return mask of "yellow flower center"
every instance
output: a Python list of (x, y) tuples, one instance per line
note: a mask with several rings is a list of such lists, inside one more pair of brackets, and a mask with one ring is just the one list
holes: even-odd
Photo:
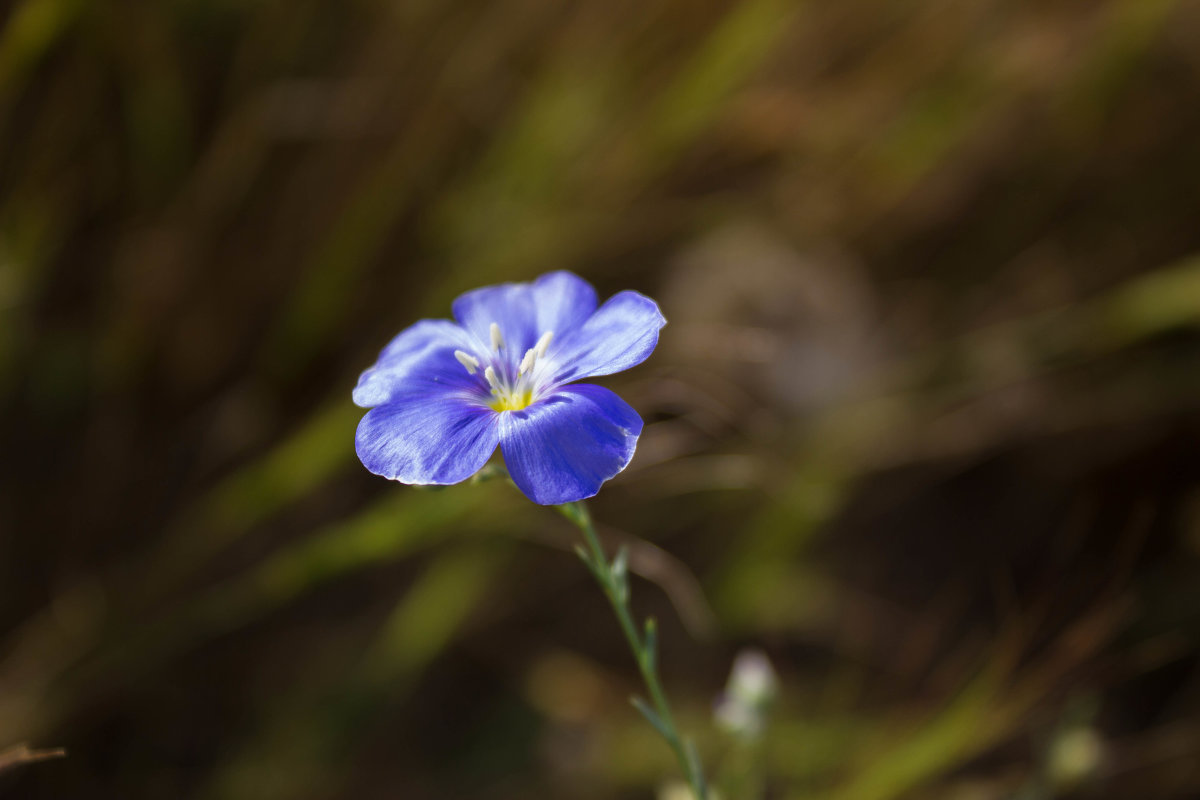
[(493, 391), (493, 399), (489, 406), (497, 411), (519, 411), (529, 406), (533, 400), (533, 391), (531, 387), (526, 387), (521, 391), (511, 391), (501, 392)]
[[(553, 336), (552, 332), (546, 331), (534, 347), (526, 352), (517, 369), (515, 378), (510, 378), (510, 367), (506, 369), (503, 360), (495, 361), (483, 370), (483, 375), (490, 389), (491, 399), (488, 406), (497, 411), (518, 411), (526, 408), (534, 402), (535, 386), (533, 374), (539, 359), (545, 356)], [(483, 361), (495, 359), (506, 346), (498, 325), (493, 322), (490, 327), (491, 351)], [(474, 375), (482, 363), (481, 359), (459, 350), (454, 355), (469, 373)], [(502, 372), (497, 372), (495, 363), (501, 364)]]

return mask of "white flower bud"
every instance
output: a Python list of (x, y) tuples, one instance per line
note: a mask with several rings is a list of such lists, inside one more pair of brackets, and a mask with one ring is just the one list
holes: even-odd
[(718, 725), (734, 736), (747, 740), (757, 739), (765, 731), (767, 711), (778, 695), (778, 678), (766, 655), (758, 650), (742, 651), (736, 658), (725, 691), (716, 706), (714, 714)]
[(749, 705), (761, 707), (768, 705), (776, 698), (778, 691), (778, 678), (767, 656), (760, 650), (744, 650), (735, 659), (726, 691), (740, 701)]

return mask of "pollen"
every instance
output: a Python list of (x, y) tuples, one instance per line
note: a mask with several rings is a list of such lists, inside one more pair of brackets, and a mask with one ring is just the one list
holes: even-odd
[(519, 375), (523, 375), (531, 371), (537, 360), (537, 353), (535, 349), (529, 349), (526, 353), (521, 362), (518, 371)]
[(514, 382), (507, 377), (498, 373), (494, 366), (489, 365), (484, 371), (484, 377), (490, 389), (490, 400), (488, 404), (494, 411), (515, 411), (524, 409), (533, 403), (535, 393), (534, 386), (528, 375), (518, 374)]
[(462, 364), (469, 374), (474, 375), (480, 364), (479, 360), (461, 350), (456, 350), (454, 353), (455, 358)]
[(490, 405), (495, 411), (520, 411), (532, 404), (533, 398), (532, 391), (527, 389), (518, 393), (509, 393), (495, 396)]
[(553, 331), (545, 331), (534, 345), (526, 350), (519, 363), (511, 360), (519, 350), (509, 352), (498, 322), (493, 322), (489, 325), (490, 353), (479, 353), (478, 357), (459, 350), (454, 353), (456, 358), (472, 376), (481, 369), (488, 388), (487, 406), (497, 411), (519, 411), (533, 404), (539, 395), (539, 379), (537, 375), (546, 371), (538, 369), (540, 361), (546, 357), (553, 335)]

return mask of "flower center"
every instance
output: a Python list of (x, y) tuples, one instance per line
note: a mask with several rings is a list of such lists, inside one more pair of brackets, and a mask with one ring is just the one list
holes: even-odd
[(545, 332), (533, 348), (528, 349), (513, 373), (513, 366), (510, 359), (501, 357), (501, 352), (505, 350), (506, 346), (498, 325), (493, 322), (490, 327), (491, 350), (483, 361), (461, 350), (455, 350), (455, 356), (469, 374), (474, 375), (484, 361), (491, 362), (483, 369), (483, 376), (489, 387), (491, 398), (488, 405), (496, 411), (512, 411), (521, 410), (532, 404), (536, 398), (537, 390), (534, 375), (539, 359), (544, 357), (553, 337), (553, 331)]

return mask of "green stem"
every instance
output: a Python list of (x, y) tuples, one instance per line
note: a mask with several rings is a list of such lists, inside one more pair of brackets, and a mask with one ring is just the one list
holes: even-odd
[(612, 607), (633, 654), (653, 705), (652, 709), (638, 698), (634, 698), (634, 704), (669, 743), (697, 800), (707, 800), (707, 789), (702, 769), (693, 747), (680, 736), (657, 670), (656, 628), (653, 619), (648, 619), (644, 635), (638, 632), (629, 607), (629, 593), (625, 554), (621, 551), (611, 563), (604, 552), (587, 509), (582, 501), (557, 507), (559, 511), (581, 530), (588, 548), (577, 550), (600, 585)]

